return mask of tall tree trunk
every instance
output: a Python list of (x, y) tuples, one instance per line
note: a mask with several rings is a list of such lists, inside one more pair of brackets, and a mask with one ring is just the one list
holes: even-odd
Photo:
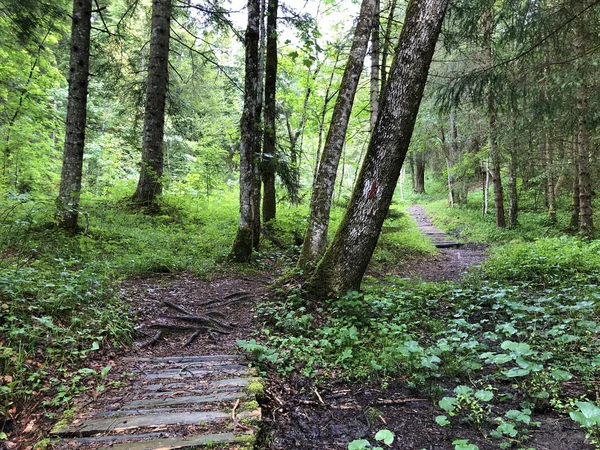
[[(579, 195), (580, 217), (580, 231), (584, 236), (592, 238), (594, 231), (592, 199), (592, 188), (590, 170), (590, 151), (587, 118), (588, 114), (587, 69), (587, 59), (586, 57), (588, 36), (589, 30), (583, 17), (578, 20), (576, 25), (575, 48), (575, 54), (579, 56), (578, 64), (580, 65), (579, 72), (582, 76), (577, 89), (577, 102), (576, 106), (577, 120), (577, 142), (579, 173)], [(587, 0), (581, 0), (580, 4), (583, 8), (588, 3)]]
[[(252, 207), (254, 213), (254, 217), (252, 225), (253, 229), (252, 233), (253, 239), (253, 249), (258, 250), (260, 245), (261, 229), (261, 208), (262, 178), (261, 174), (262, 162), (261, 144), (259, 139), (258, 147), (255, 150), (253, 172)], [(259, 21), (258, 68), (258, 77), (257, 102), (256, 111), (258, 123), (261, 121), (264, 101), (264, 86), (266, 43), (266, 25), (265, 21), (267, 0), (261, 0), (259, 6)]]
[(250, 260), (254, 244), (255, 222), (258, 218), (259, 212), (255, 207), (255, 189), (256, 171), (255, 156), (260, 153), (261, 140), (260, 121), (261, 102), (259, 95), (260, 80), (259, 76), (260, 68), (259, 48), (260, 32), (260, 0), (248, 0), (248, 23), (245, 38), (245, 85), (244, 108), (240, 124), (241, 137), (240, 154), (240, 215), (238, 231), (230, 255), (231, 259), (238, 262), (246, 262)]
[(372, 134), (375, 127), (379, 108), (379, 94), (380, 90), (379, 86), (380, 70), (380, 0), (375, 0), (375, 10), (372, 24), (371, 41), (371, 62), (370, 85), (370, 104), (371, 108), (370, 115), (370, 133)]
[(410, 169), (411, 181), (411, 187), (413, 194), (416, 193), (416, 181), (415, 170), (414, 157), (412, 152), (408, 154), (409, 165)]
[(261, 167), (261, 171), (263, 186), (262, 219), (266, 223), (275, 218), (276, 214), (275, 164), (275, 158), (276, 148), (275, 144), (276, 136), (276, 101), (277, 57), (277, 24), (278, 0), (268, 0), (267, 17), (266, 53), (265, 86), (264, 125), (263, 155)]
[(57, 215), (59, 226), (72, 233), (77, 230), (78, 212), (82, 178), (83, 156), (84, 151), (89, 71), (91, 22), (92, 0), (74, 0), (73, 5), (70, 54), (69, 85), (64, 152), (59, 195), (57, 201), (58, 213)]
[(579, 167), (579, 160), (577, 140), (577, 136), (575, 136), (572, 148), (572, 172), (573, 176), (572, 191), (572, 204), (570, 220), (568, 227), (568, 230), (575, 232), (579, 229), (580, 217), (580, 185), (579, 176), (580, 172)]
[[(506, 228), (506, 223), (503, 199), (503, 189), (501, 175), (501, 159), (497, 143), (497, 136), (496, 115), (494, 91), (494, 86), (490, 83), (488, 86), (487, 97), (489, 136), (490, 151), (492, 163), (491, 172), (494, 191), (494, 199), (496, 222), (497, 228)], [(486, 11), (483, 18), (484, 26), (484, 51), (487, 62), (490, 66), (493, 64), (492, 43), (493, 26), (492, 23), (491, 11)]]
[(458, 152), (458, 131), (457, 129), (454, 111), (451, 111), (449, 118), (449, 122), (450, 140), (448, 148), (447, 161), (449, 196), (449, 200), (452, 208), (456, 202), (461, 203), (460, 195), (457, 193), (456, 186), (456, 177), (454, 170), (455, 163)]
[(327, 244), (327, 235), (332, 198), (340, 157), (357, 88), (363, 66), (369, 38), (371, 34), (372, 24), (375, 8), (375, 0), (363, 0), (348, 60), (341, 83), (325, 144), (311, 200), (311, 208), (308, 226), (299, 263), (299, 267), (309, 267), (323, 255)]
[(548, 224), (552, 226), (556, 225), (557, 221), (555, 195), (554, 159), (553, 150), (549, 135), (549, 131), (545, 131), (544, 157), (546, 168), (547, 177), (546, 182), (546, 193), (547, 209), (548, 211), (547, 216)]
[(513, 229), (517, 227), (518, 223), (518, 202), (517, 179), (517, 168), (516, 151), (516, 147), (513, 147), (510, 155), (509, 172), (509, 205), (508, 224), (508, 228)]
[(391, 40), (391, 34), (397, 2), (397, 0), (390, 0), (389, 12), (384, 35), (384, 39), (382, 48), (381, 63), (381, 79), (380, 88), (382, 94), (384, 89), (387, 81), (387, 61), (389, 53), (389, 49), (392, 47)]
[(169, 51), (170, 32), (171, 0), (153, 0), (151, 29), (150, 48), (145, 109), (144, 117), (142, 158), (140, 174), (138, 185), (133, 197), (134, 201), (144, 205), (150, 205), (154, 203), (157, 196), (162, 193), (162, 181), (164, 160), (163, 151), (165, 113), (166, 97), (168, 85)]
[(418, 151), (415, 156), (415, 164), (416, 168), (415, 173), (415, 184), (414, 193), (419, 194), (425, 194), (425, 161), (423, 151)]
[(379, 119), (349, 205), (333, 242), (318, 265), (307, 287), (310, 293), (317, 298), (359, 289), (364, 274), (376, 245), (396, 187), (401, 168), (409, 146), (426, 80), (448, 0), (410, 0), (407, 6), (404, 24), (381, 106)]

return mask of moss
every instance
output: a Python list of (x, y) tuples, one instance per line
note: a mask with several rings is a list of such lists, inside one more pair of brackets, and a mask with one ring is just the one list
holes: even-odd
[(60, 419), (53, 427), (50, 433), (55, 434), (59, 432), (59, 431), (68, 427), (75, 417), (76, 409), (72, 408), (64, 411)]
[(253, 401), (250, 401), (243, 403), (242, 408), (242, 410), (247, 411), (251, 411), (259, 408), (259, 405), (257, 401), (255, 400), (251, 400)]
[(250, 395), (261, 398), (260, 397), (264, 396), (264, 386), (260, 379), (252, 379), (248, 384), (245, 390), (245, 392)]

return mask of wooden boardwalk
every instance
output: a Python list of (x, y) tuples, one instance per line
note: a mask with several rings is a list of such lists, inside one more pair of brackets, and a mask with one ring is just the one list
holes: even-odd
[(424, 208), (418, 205), (412, 205), (408, 210), (408, 211), (414, 219), (422, 233), (430, 239), (436, 248), (457, 248), (462, 246), (463, 244), (456, 241), (455, 239), (443, 232), (435, 226), (429, 216), (426, 215)]
[(162, 449), (187, 449), (205, 447), (235, 450), (245, 450), (253, 448), (261, 418), (261, 410), (256, 400), (262, 391), (262, 384), (240, 355), (216, 355), (210, 356), (170, 357), (162, 358), (127, 358), (136, 379), (129, 388), (104, 401), (102, 410), (95, 409), (84, 413), (70, 424), (53, 430), (52, 436), (60, 439), (54, 448), (131, 450)]

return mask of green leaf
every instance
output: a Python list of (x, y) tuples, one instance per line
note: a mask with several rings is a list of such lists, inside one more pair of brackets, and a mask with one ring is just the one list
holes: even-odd
[(516, 368), (516, 367), (502, 373), (507, 377), (512, 378), (525, 376), (530, 374), (530, 370), (528, 369)]
[(491, 400), (494, 396), (493, 392), (488, 390), (480, 390), (476, 392), (475, 392), (474, 396), (478, 399), (487, 402)]
[(101, 378), (104, 379), (108, 373), (109, 373), (112, 368), (112, 366), (108, 365), (101, 370), (100, 375)]
[(503, 434), (511, 437), (515, 437), (518, 433), (514, 425), (515, 424), (507, 423), (503, 423), (497, 427), (497, 430)]
[(439, 402), (439, 406), (443, 409), (451, 416), (455, 415), (454, 411), (458, 403), (457, 399), (453, 397), (443, 397)]
[(376, 441), (383, 441), (383, 443), (389, 446), (391, 445), (394, 440), (394, 436), (392, 432), (386, 429), (385, 429), (378, 431), (375, 436)]
[(443, 427), (448, 425), (451, 423), (445, 415), (439, 415), (435, 417), (435, 420), (437, 424)]
[(455, 450), (479, 450), (478, 446), (474, 444), (469, 444), (469, 441), (464, 439), (458, 439), (460, 440), (455, 440), (451, 443), (455, 446)]
[(370, 448), (370, 444), (368, 440), (361, 439), (363, 440), (355, 440), (348, 444), (348, 450), (367, 450)]
[(571, 379), (573, 377), (571, 373), (567, 371), (559, 369), (554, 369), (556, 370), (552, 370), (551, 374), (552, 378), (558, 381), (567, 381)]

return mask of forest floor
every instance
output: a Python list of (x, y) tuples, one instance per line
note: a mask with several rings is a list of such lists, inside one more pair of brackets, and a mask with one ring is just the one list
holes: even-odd
[[(352, 383), (340, 380), (331, 380), (316, 387), (313, 380), (297, 374), (283, 379), (273, 370), (268, 370), (265, 396), (262, 400), (263, 427), (258, 448), (274, 450), (309, 449), (346, 450), (351, 440), (371, 435), (379, 429), (390, 429), (396, 437), (391, 449), (411, 449), (450, 450), (456, 447), (451, 443), (456, 435), (484, 449), (499, 448), (485, 439), (480, 427), (467, 423), (442, 428), (433, 421), (440, 412), (423, 388), (410, 388), (404, 378), (369, 383)], [(252, 308), (271, 296), (268, 286), (277, 274), (242, 275), (218, 274), (206, 281), (187, 273), (130, 278), (121, 285), (121, 293), (135, 315), (138, 326), (136, 344), (127, 351), (107, 350), (98, 354), (94, 367), (112, 366), (106, 381), (108, 387), (104, 392), (87, 391), (78, 400), (74, 407), (107, 411), (116, 391), (126, 397), (128, 389), (133, 389), (134, 381), (122, 376), (135, 370), (126, 357), (162, 357), (231, 354), (239, 352), (235, 341), (252, 339), (261, 324)], [(419, 281), (458, 281), (467, 269), (482, 262), (487, 254), (485, 246), (467, 243), (459, 248), (440, 249), (437, 254), (410, 261), (392, 270), (393, 274)], [(584, 441), (584, 433), (565, 416), (549, 413), (535, 416), (542, 423), (523, 447), (541, 450), (568, 450), (591, 449)], [(231, 326), (230, 334), (202, 333), (189, 343), (192, 331), (165, 328), (158, 338), (155, 332), (159, 323), (185, 324), (172, 319), (180, 310), (202, 315), (202, 304), (219, 313)], [(43, 411), (32, 410), (15, 428), (23, 430), (18, 436), (12, 435), (13, 448), (31, 448), (32, 428), (44, 427)], [(416, 214), (418, 225), (429, 223), (421, 207), (413, 206), (409, 212)], [(221, 299), (212, 303), (211, 299)]]

